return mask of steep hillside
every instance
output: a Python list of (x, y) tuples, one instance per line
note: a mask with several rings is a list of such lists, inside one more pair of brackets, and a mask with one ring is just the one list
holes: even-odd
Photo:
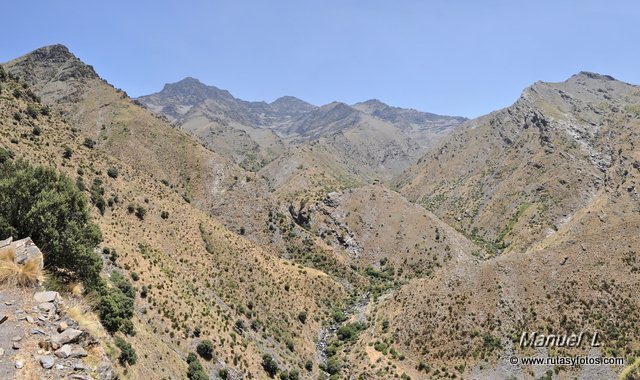
[[(241, 373), (256, 378), (264, 377), (262, 354), (270, 354), (280, 369), (294, 369), (306, 373), (306, 360), (316, 361), (315, 340), (331, 309), (347, 298), (345, 289), (324, 273), (277, 258), (236, 234), (185, 200), (181, 188), (171, 186), (155, 175), (107, 153), (109, 149), (85, 143), (87, 134), (62, 120), (57, 104), (42, 105), (26, 83), (9, 80), (2, 84), (0, 91), (0, 146), (7, 157), (54, 167), (76, 180), (78, 187), (85, 190), (93, 205), (94, 216), (103, 233), (104, 240), (102, 245), (107, 274), (117, 269), (131, 277), (138, 291), (134, 326), (137, 334), (129, 339), (138, 353), (139, 363), (120, 373), (129, 378), (184, 378), (187, 368), (184, 358), (203, 339), (214, 341), (215, 358), (204, 366), (212, 375), (224, 367), (234, 376)], [(311, 366), (312, 373), (317, 373), (317, 366)]]
[[(539, 366), (511, 365), (507, 359), (511, 356), (583, 355), (624, 357), (631, 364), (640, 351), (640, 332), (635, 321), (640, 317), (636, 292), (640, 279), (636, 258), (640, 225), (637, 187), (640, 180), (640, 162), (637, 150), (640, 136), (639, 88), (600, 75), (581, 73), (560, 84), (538, 83), (525, 91), (522, 98), (512, 107), (470, 122), (409, 173), (401, 190), (432, 207), (461, 229), (482, 228), (486, 231), (500, 231), (509, 226), (505, 236), (512, 244), (500, 256), (483, 261), (465, 261), (437, 272), (433, 278), (415, 279), (367, 308), (366, 313), (373, 322), (359, 337), (355, 348), (346, 353), (352, 374), (385, 378), (405, 373), (414, 378), (443, 378), (457, 376), (468, 378), (541, 378), (549, 369), (556, 378), (615, 378), (623, 366)], [(598, 332), (602, 346), (594, 349), (586, 344), (576, 349), (531, 350), (519, 348), (520, 335), (526, 331), (566, 334)], [(479, 217), (472, 219), (460, 208), (472, 200), (479, 206)], [(478, 232), (469, 234), (491, 247), (497, 242)], [(561, 216), (563, 220), (547, 231), (549, 221)], [(472, 186), (478, 186), (476, 193), (471, 193)]]
[(312, 231), (343, 252), (354, 264), (363, 269), (378, 270), (382, 267), (391, 268), (391, 276), (403, 279), (430, 276), (439, 268), (446, 266), (455, 266), (463, 262), (474, 260), (472, 255), (482, 255), (482, 250), (422, 207), (411, 203), (395, 192), (380, 185), (370, 185), (361, 188), (348, 190), (343, 193), (332, 192), (322, 201), (307, 206), (305, 211)]
[(580, 209), (590, 202), (607, 181), (606, 171), (612, 164), (612, 156), (618, 148), (610, 133), (626, 125), (637, 116), (637, 108), (640, 101), (639, 87), (617, 81), (610, 77), (587, 73), (580, 73), (561, 83), (537, 83), (527, 89), (513, 106), (467, 122), (435, 149), (426, 155), (398, 181), (398, 190), (409, 199), (421, 204), (449, 223), (485, 245), (493, 253), (509, 250), (522, 251), (556, 231)]
[(118, 159), (136, 169), (166, 183), (199, 208), (214, 215), (235, 231), (242, 231), (255, 241), (265, 243), (267, 238), (261, 232), (267, 217), (268, 205), (273, 202), (269, 199), (266, 183), (251, 173), (245, 171), (223, 156), (205, 148), (186, 133), (172, 127), (169, 123), (136, 104), (121, 91), (113, 87), (99, 77), (91, 67), (82, 62), (61, 45), (53, 45), (38, 49), (5, 65), (8, 71), (23, 79), (45, 104), (51, 105), (76, 131), (84, 136), (83, 143)]

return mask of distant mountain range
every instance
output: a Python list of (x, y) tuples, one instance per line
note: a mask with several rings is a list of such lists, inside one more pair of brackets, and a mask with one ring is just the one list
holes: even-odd
[[(218, 151), (227, 152), (230, 157), (247, 169), (258, 170), (290, 148), (326, 138), (334, 138), (338, 135), (348, 143), (347, 150), (352, 144), (369, 145), (364, 150), (371, 167), (367, 169), (373, 174), (386, 178), (398, 173), (412, 163), (440, 138), (466, 119), (459, 117), (443, 116), (388, 106), (376, 100), (372, 100), (351, 106), (337, 102), (318, 107), (291, 96), (282, 97), (271, 103), (246, 101), (233, 97), (228, 91), (205, 85), (196, 79), (188, 77), (176, 83), (166, 84), (160, 92), (138, 98), (139, 102), (154, 112), (165, 116), (174, 123), (200, 137), (204, 143)], [(350, 152), (336, 152), (341, 156), (348, 156)], [(375, 157), (382, 150), (384, 157)], [(384, 143), (368, 144), (377, 140)], [(393, 146), (394, 152), (389, 151), (389, 146)]]

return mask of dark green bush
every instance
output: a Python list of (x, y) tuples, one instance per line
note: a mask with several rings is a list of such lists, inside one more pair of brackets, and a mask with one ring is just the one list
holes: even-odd
[(103, 262), (93, 250), (102, 239), (100, 230), (91, 220), (86, 199), (81, 192), (67, 176), (59, 174), (53, 169), (42, 167), (33, 167), (24, 162), (14, 163), (7, 161), (0, 165), (0, 237), (31, 237), (44, 254), (45, 266), (50, 269), (63, 280), (71, 281), (81, 280), (88, 289), (97, 289), (101, 284), (100, 273)]
[(39, 112), (37, 107), (32, 104), (29, 104), (27, 107), (26, 111), (27, 115), (34, 119), (37, 119)]
[(84, 146), (91, 149), (96, 145), (96, 142), (93, 140), (89, 138), (85, 138), (84, 142), (83, 143)]
[(73, 154), (73, 150), (69, 147), (68, 146), (64, 146), (63, 158), (69, 159), (71, 158)]
[(207, 380), (209, 379), (204, 370), (196, 355), (192, 352), (188, 354), (187, 361), (188, 365), (187, 374), (187, 378), (191, 380)]
[(98, 312), (101, 322), (107, 331), (113, 334), (119, 330), (122, 331), (124, 325), (125, 330), (129, 327), (125, 322), (132, 318), (134, 311), (135, 288), (118, 272), (113, 272), (111, 276), (113, 287), (103, 289), (98, 307)]
[(108, 167), (107, 174), (108, 176), (115, 179), (116, 178), (118, 177), (119, 173), (118, 169), (114, 167), (110, 167), (109, 169)]
[(120, 349), (119, 361), (121, 365), (129, 364), (130, 365), (134, 365), (137, 361), (137, 355), (133, 347), (121, 337), (116, 337), (115, 342), (116, 346)]
[(213, 358), (214, 352), (214, 347), (212, 341), (208, 340), (202, 340), (198, 345), (196, 350), (199, 355), (203, 358), (207, 360), (211, 360)]
[(135, 214), (138, 219), (143, 220), (144, 220), (145, 217), (147, 212), (146, 208), (145, 208), (141, 206), (137, 206), (135, 209)]
[(273, 378), (277, 373), (278, 371), (278, 366), (277, 364), (269, 354), (264, 354), (263, 357), (262, 366), (265, 371), (269, 376)]

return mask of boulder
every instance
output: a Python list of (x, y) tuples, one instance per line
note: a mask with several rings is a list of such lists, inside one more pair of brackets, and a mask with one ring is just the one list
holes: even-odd
[(65, 344), (59, 349), (55, 351), (55, 355), (60, 358), (64, 358), (65, 359), (70, 357), (75, 358), (83, 357), (87, 356), (87, 352), (81, 347), (76, 345), (70, 344)]
[(49, 302), (53, 302), (59, 300), (60, 297), (58, 292), (54, 291), (44, 291), (42, 292), (38, 292), (34, 294), (34, 300), (40, 304)]
[(30, 238), (26, 238), (13, 242), (13, 246), (15, 247), (16, 251), (16, 262), (22, 266), (28, 260), (36, 260), (41, 270), (43, 269), (43, 254)]
[(52, 344), (56, 345), (61, 346), (65, 344), (77, 341), (83, 333), (83, 331), (71, 328), (69, 328), (61, 333), (54, 334), (51, 336), (51, 340)]

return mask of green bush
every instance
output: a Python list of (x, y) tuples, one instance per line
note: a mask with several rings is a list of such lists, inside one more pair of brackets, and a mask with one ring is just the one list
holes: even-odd
[(73, 150), (69, 147), (68, 146), (64, 146), (63, 158), (68, 159), (70, 159), (71, 158), (73, 154)]
[(198, 344), (197, 349), (196, 349), (198, 354), (202, 357), (207, 360), (211, 360), (213, 358), (214, 352), (214, 347), (212, 341), (208, 340), (204, 340)]
[(132, 346), (121, 337), (116, 337), (115, 342), (116, 346), (120, 349), (119, 361), (121, 365), (129, 364), (130, 365), (134, 365), (137, 360), (137, 355), (135, 351)]
[(277, 373), (278, 371), (278, 366), (277, 364), (270, 355), (264, 353), (263, 357), (262, 366), (265, 371), (269, 376), (273, 378)]
[(137, 206), (135, 209), (135, 214), (138, 219), (143, 220), (145, 218), (147, 211), (144, 207), (140, 206)]
[(135, 289), (122, 275), (117, 272), (113, 272), (111, 276), (113, 287), (103, 289), (98, 307), (98, 312), (101, 322), (107, 331), (113, 334), (119, 330), (132, 335), (131, 331), (127, 331), (129, 326), (126, 322), (132, 318), (134, 311)]
[(29, 104), (27, 107), (26, 111), (27, 115), (34, 119), (37, 119), (39, 112), (37, 107), (32, 104)]
[(188, 356), (186, 360), (188, 364), (187, 374), (187, 378), (191, 380), (208, 380), (209, 378), (204, 371), (204, 370), (196, 355), (192, 351)]
[(349, 323), (341, 326), (336, 332), (338, 339), (345, 341), (355, 340), (359, 333), (361, 331), (365, 328), (364, 324), (357, 322)]
[(93, 140), (89, 138), (85, 138), (84, 142), (83, 143), (84, 146), (91, 149), (96, 145), (96, 142)]
[(108, 167), (107, 174), (108, 176), (115, 179), (116, 178), (118, 177), (119, 173), (118, 169), (114, 167), (110, 167), (109, 169)]
[(50, 269), (63, 280), (72, 281), (81, 280), (88, 289), (97, 289), (101, 285), (100, 272), (102, 268), (102, 260), (93, 250), (102, 239), (100, 230), (91, 220), (85, 196), (67, 176), (57, 173), (54, 169), (42, 167), (33, 167), (24, 162), (13, 163), (8, 160), (0, 164), (0, 238), (11, 236), (18, 237), (31, 237), (44, 254), (45, 266)]

